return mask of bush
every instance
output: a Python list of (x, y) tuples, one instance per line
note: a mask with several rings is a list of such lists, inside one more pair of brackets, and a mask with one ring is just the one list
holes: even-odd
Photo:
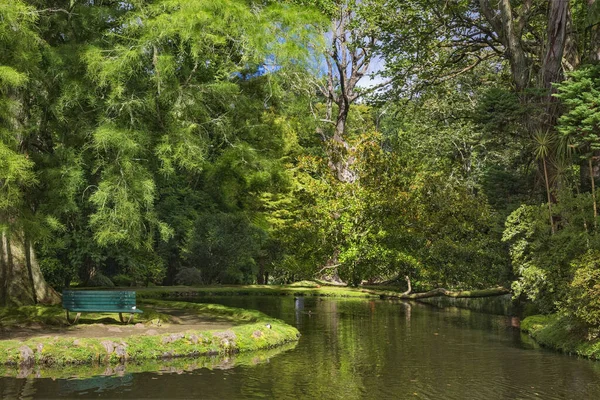
[(575, 318), (589, 327), (596, 327), (600, 326), (600, 252), (594, 251), (589, 252), (576, 262), (572, 263), (575, 270), (573, 279), (569, 286), (565, 310), (569, 314), (575, 315)]
[(69, 265), (63, 265), (58, 259), (51, 257), (40, 259), (39, 265), (45, 279), (54, 289), (59, 290), (68, 285), (68, 283), (72, 281), (76, 274), (75, 270)]
[(189, 286), (198, 285), (203, 284), (201, 272), (195, 268), (185, 268), (180, 270), (175, 277), (175, 282), (180, 285), (185, 285)]
[(135, 280), (131, 277), (125, 274), (119, 274), (112, 277), (112, 282), (117, 286), (134, 286), (135, 282)]
[(93, 277), (91, 277), (87, 283), (87, 286), (92, 287), (113, 287), (115, 286), (111, 279), (104, 275), (100, 273), (96, 273)]

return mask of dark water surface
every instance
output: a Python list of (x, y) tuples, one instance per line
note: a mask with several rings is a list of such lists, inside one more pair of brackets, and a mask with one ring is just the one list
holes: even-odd
[[(341, 399), (600, 399), (600, 362), (593, 362), (540, 349), (511, 326), (508, 318), (455, 309), (440, 309), (412, 303), (362, 300), (324, 300), (317, 298), (267, 297), (224, 297), (205, 300), (238, 307), (255, 308), (298, 327), (303, 335), (298, 344), (264, 356), (258, 355), (249, 362), (224, 359), (210, 361), (211, 368), (200, 368), (207, 362), (198, 362), (198, 369), (171, 367), (171, 371), (132, 373), (130, 366), (112, 376), (98, 376), (87, 379), (67, 379), (35, 378), (0, 378), (0, 397), (25, 399), (50, 398), (155, 398), (159, 399), (180, 398), (236, 399), (253, 398), (294, 399), (298, 398)], [(166, 367), (157, 364), (155, 370)]]

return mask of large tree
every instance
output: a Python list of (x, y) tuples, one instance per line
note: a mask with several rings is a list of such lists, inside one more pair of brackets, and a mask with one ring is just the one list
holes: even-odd
[(31, 203), (31, 188), (38, 183), (30, 153), (30, 142), (36, 134), (37, 111), (31, 99), (30, 91), (37, 86), (42, 55), (40, 38), (35, 30), (37, 12), (20, 1), (1, 1), (0, 6), (0, 46), (2, 50), (0, 54), (0, 305), (55, 302), (58, 298), (56, 294), (46, 283), (42, 275), (33, 250), (33, 243), (39, 231), (35, 205)]

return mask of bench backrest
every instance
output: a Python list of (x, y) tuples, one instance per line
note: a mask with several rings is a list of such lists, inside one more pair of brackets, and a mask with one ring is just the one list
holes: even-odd
[(63, 308), (71, 310), (88, 310), (92, 311), (129, 310), (134, 309), (136, 305), (136, 293), (133, 291), (79, 291), (65, 290), (63, 293)]

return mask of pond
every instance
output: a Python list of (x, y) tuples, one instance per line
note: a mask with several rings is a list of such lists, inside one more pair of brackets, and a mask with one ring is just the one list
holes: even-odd
[(442, 309), (420, 304), (395, 301), (278, 297), (239, 297), (206, 298), (202, 300), (240, 307), (258, 309), (298, 327), (302, 334), (298, 344), (260, 355), (252, 355), (249, 361), (230, 359), (199, 361), (192, 368), (156, 366), (155, 372), (140, 372), (127, 366), (106, 376), (96, 376), (85, 379), (35, 378), (20, 379), (12, 377), (0, 378), (0, 397), (26, 399), (69, 397), (86, 398), (193, 398), (226, 399), (261, 398), (392, 399), (600, 399), (600, 363), (559, 354), (539, 348), (515, 328), (508, 317), (489, 315), (453, 308)]

